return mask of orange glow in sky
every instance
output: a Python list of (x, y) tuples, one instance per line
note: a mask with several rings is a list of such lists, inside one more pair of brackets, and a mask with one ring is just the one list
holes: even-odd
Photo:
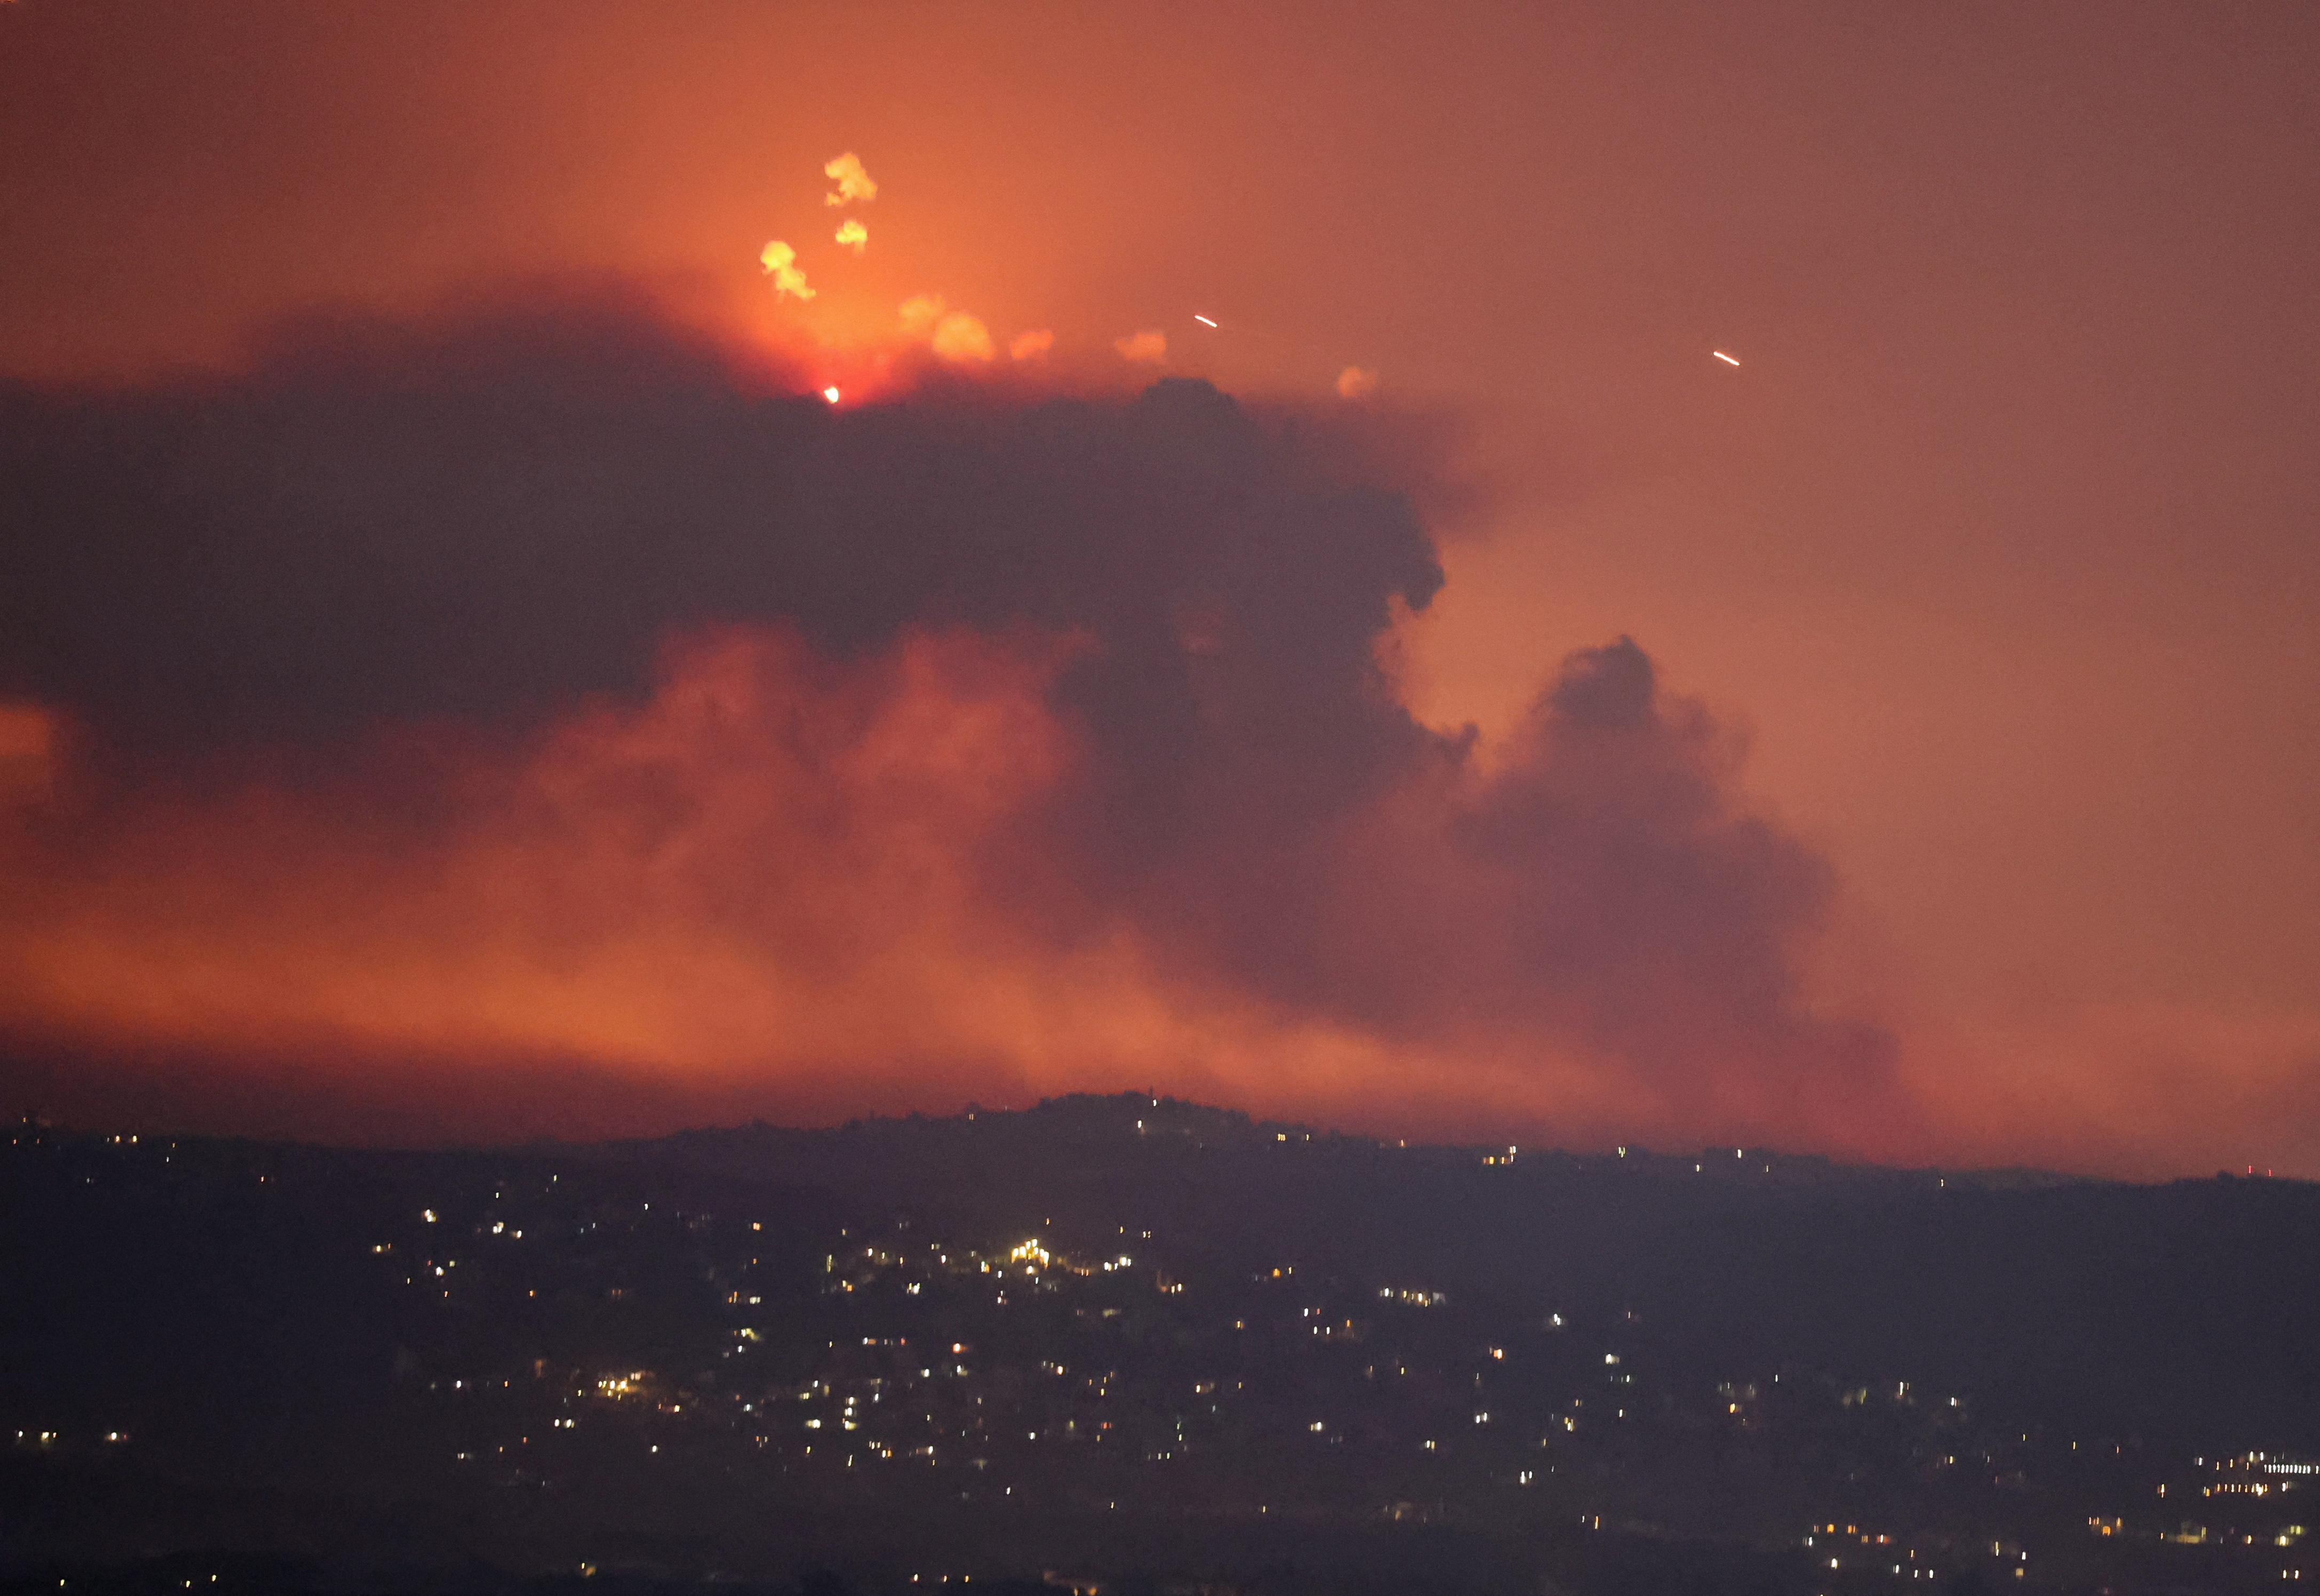
[[(2320, 38), (2308, 9), (2120, 11), (2086, 0), (1995, 14), (1811, 4), (1781, 30), (1690, 7), (1206, 7), (1168, 16), (1029, 4), (919, 17), (834, 75), (797, 41), (856, 25), (839, 7), (316, 9), (267, 0), (215, 14), (153, 8), (130, 44), (102, 7), (0, 6), (0, 375), (11, 406), (265, 367), (301, 319), (352, 309), (418, 323), (472, 299), (632, 292), (837, 428), (924, 392), (1029, 413), (1057, 394), (1111, 404), (1159, 376), (1194, 376), (1337, 431), (1331, 481), (1409, 489), (1447, 580), (1370, 638), (1380, 694), (1445, 739), (1472, 725), (1470, 780), (1520, 766), (1541, 692), (1569, 654), (1632, 636), (1677, 700), (1714, 714), (1718, 799), (1826, 866), (1826, 909), (1793, 950), (1796, 1011), (1874, 1024), (1895, 1051), (1853, 1096), (1719, 1065), (1681, 1091), (1553, 1015), (1406, 1029), (1243, 984), (1174, 957), (1175, 904), (1060, 928), (1004, 911), (970, 866), (1091, 768), (1053, 684), (1084, 634), (942, 606), (858, 647), (708, 607), (667, 628), (650, 691), (629, 700), (543, 693), (523, 720), (368, 718), (331, 745), (377, 784), (314, 778), (286, 745), (190, 766), (120, 748), (74, 703), (0, 678), (0, 1039), (25, 1058), (3, 1102), (237, 1123), (463, 1135), (457, 1103), (493, 1097), (494, 1133), (896, 1110), (1133, 1084), (1380, 1129), (1545, 1141), (1745, 1140), (1896, 1156), (2172, 1174), (2253, 1165), (2320, 1176), (2320, 553), (2313, 209), (2301, 127)], [(1225, 713), (1219, 609), (1196, 595), (1162, 620), (1188, 659), (1187, 717)], [(1414, 857), (1417, 797), (1361, 807), (1329, 845)], [(892, 585), (974, 558), (966, 541), (878, 571)], [(508, 555), (546, 589), (568, 569), (553, 540)], [(1370, 903), (1386, 920), (1422, 900), (1399, 877)], [(280, 471), (285, 505), (327, 487)]]

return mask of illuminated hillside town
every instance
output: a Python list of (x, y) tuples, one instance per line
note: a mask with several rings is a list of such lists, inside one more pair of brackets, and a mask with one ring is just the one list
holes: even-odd
[[(808, 1570), (865, 1592), (1029, 1582), (1095, 1592), (1355, 1589), (2150, 1591), (2274, 1590), (2306, 1578), (2320, 1493), (2315, 1362), (2278, 1354), (2310, 1305), (2320, 1192), (2298, 1183), (2230, 1178), (2170, 1187), (1862, 1169), (1734, 1147), (1676, 1156), (1397, 1146), (1135, 1095), (801, 1133), (761, 1128), (615, 1146), (401, 1155), (15, 1128), (1, 1154), (12, 1226), (6, 1265), (6, 1552), (85, 1579), (122, 1537), (191, 1580), (376, 1582), (391, 1522), (402, 1565), (493, 1569), (497, 1579), (785, 1583)], [(2141, 1251), (2161, 1286), (2239, 1245), (2281, 1246), (2279, 1300), (2218, 1301), (2202, 1321), (2137, 1326), (2130, 1300), (2071, 1284), (2071, 1260)], [(109, 1259), (105, 1288), (64, 1302), (42, 1290), (52, 1257), (76, 1248)], [(204, 1569), (192, 1524), (237, 1526), (236, 1560)], [(2009, 1279), (2043, 1302), (1959, 1301)], [(2025, 1345), (2059, 1323), (2075, 1351)]]

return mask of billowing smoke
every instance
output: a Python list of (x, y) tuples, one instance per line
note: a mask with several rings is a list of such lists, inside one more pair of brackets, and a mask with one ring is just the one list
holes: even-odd
[(994, 358), (994, 343), (986, 325), (977, 317), (965, 312), (953, 311), (944, 315), (933, 327), (929, 345), (938, 358), (952, 362), (988, 362)]
[(856, 201), (866, 203), (876, 199), (878, 186), (867, 172), (858, 156), (849, 150), (825, 162), (824, 173), (836, 186), (824, 196), (828, 206), (842, 206)]
[(1811, 1014), (1794, 971), (1832, 889), (1819, 859), (1734, 803), (1731, 743), (1627, 639), (1572, 655), (1518, 737), (1486, 769), (1470, 735), (1420, 725), (1398, 700), (1376, 655), (1398, 610), (1423, 611), (1444, 576), (1411, 500), (1328, 418), (1253, 410), (1202, 382), (1165, 378), (1130, 398), (1034, 397), (948, 381), (856, 409), (792, 395), (635, 308), (597, 302), (412, 328), (318, 324), (280, 342), (250, 373), (122, 392), (0, 394), (0, 697), (15, 701), (24, 758), (76, 762), (17, 786), (0, 866), (24, 911), (0, 942), (0, 1027), (23, 1036), (281, 1052), (322, 1045), (444, 1057), (570, 1056), (612, 1074), (745, 1084), (761, 1103), (794, 1078), (837, 1107), (947, 1094), (996, 1077), (1043, 1087), (1171, 1081), (1255, 1102), (1380, 1116), (1425, 1103), (1582, 1130), (1629, 1121), (1864, 1145), (1890, 1110), (1885, 1038)]
[(816, 297), (816, 292), (808, 283), (803, 270), (798, 266), (795, 249), (784, 240), (770, 240), (760, 253), (761, 270), (773, 280), (776, 295), (793, 297), (803, 303)]

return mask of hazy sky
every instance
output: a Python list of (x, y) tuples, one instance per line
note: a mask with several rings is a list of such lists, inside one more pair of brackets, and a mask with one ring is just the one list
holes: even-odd
[[(0, 365), (50, 417), (59, 384), (187, 396), (186, 367), (249, 368), (252, 329), (331, 304), (428, 317), (449, 296), (570, 295), (574, 280), (635, 279), (684, 315), (853, 382), (911, 295), (939, 294), (997, 338), (1051, 330), (1053, 383), (1133, 385), (1113, 340), (1164, 331), (1168, 371), (1367, 428), (1346, 481), (1399, 469), (1430, 518), (1445, 582), (1381, 649), (1402, 703), (1425, 727), (1481, 726), (1471, 778), (1562, 767), (1527, 713), (1571, 654), (1632, 637), (1676, 703), (1698, 700), (1721, 727), (1700, 790), (1827, 869), (1808, 909), (1772, 893), (1728, 922), (1782, 949), (1787, 1043), (1731, 1010), (1683, 1046), (1766, 1050), (1736, 1095), (1636, 1058), (1677, 1042), (1522, 1012), (1563, 1047), (1627, 1065), (1472, 1063), (1455, 1028), (1367, 1014), (1287, 973), (1219, 997), (1207, 973), (1173, 998), (1115, 968), (983, 1027), (775, 1050), (753, 1078), (742, 1040), (669, 1042), (644, 1019), (575, 1033), (492, 1005), (554, 1007), (548, 993), (444, 1003), (423, 1037), (340, 992), (285, 1031), (256, 999), (66, 996), (41, 961), (77, 936), (100, 983), (217, 981), (282, 988), (278, 957), (232, 975), (231, 938), (273, 911), (196, 892), (157, 836), (213, 859), (269, 837), (340, 860), (356, 821), (269, 809), (259, 775), (128, 776), (104, 803), (143, 816), (142, 841), (32, 866), (0, 1023), (47, 1059), (15, 1089), (30, 1102), (106, 1074), (180, 1083), (142, 1101), (212, 1123), (323, 1125), (312, 1103), (408, 1052), (430, 1125), (458, 1130), (474, 1082), (441, 1059), (498, 1039), (545, 1083), (571, 1057), (640, 1116), (951, 1105), (971, 1092), (1156, 1083), (1342, 1122), (1494, 1135), (1765, 1138), (1908, 1156), (2049, 1161), (2145, 1174), (2267, 1164), (2320, 1175), (2320, 19), (2305, 5), (172, 5), (18, 0), (0, 7)], [(31, 806), (54, 800), (46, 725), (78, 708), (25, 682), (0, 726)], [(1842, 1114), (1802, 1105), (1856, 1022), (1887, 1039), (1890, 1084)], [(822, 162), (856, 150), (880, 185), (859, 259), (833, 242)], [(1169, 1015), (1133, 1047), (1056, 1063), (1123, 984)], [(915, 632), (934, 703), (991, 703), (975, 672)], [(757, 262), (772, 237), (792, 241), (818, 297), (777, 303)], [(1156, 948), (1183, 928), (1140, 899), (1126, 913)], [(1376, 395), (1348, 406), (1331, 389), (1347, 366), (1378, 373)], [(921, 1056), (874, 1090), (853, 1056)], [(457, 905), (398, 879), (378, 900)], [(1223, 959), (1238, 930), (1192, 939)]]

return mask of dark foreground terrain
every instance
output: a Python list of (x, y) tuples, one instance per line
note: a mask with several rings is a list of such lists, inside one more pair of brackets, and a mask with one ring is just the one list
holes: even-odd
[(2279, 1591), (2320, 1575), (2306, 1534), (2320, 1492), (2320, 1187), (2227, 1177), (2162, 1186), (1854, 1168), (1726, 1147), (1679, 1156), (1392, 1146), (1134, 1095), (808, 1133), (758, 1127), (629, 1145), (411, 1154), (14, 1129), (0, 1157), (0, 1591), (647, 1591), (705, 1582), (821, 1595), (1102, 1587), (1108, 1596), (1890, 1591)]

